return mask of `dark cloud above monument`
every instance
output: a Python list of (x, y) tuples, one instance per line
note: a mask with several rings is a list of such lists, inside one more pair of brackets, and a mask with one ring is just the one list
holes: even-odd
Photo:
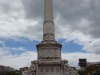
[(43, 17), (43, 0), (21, 0), (24, 7), (25, 11), (26, 18), (31, 19), (31, 18), (38, 19), (42, 17)]
[[(86, 34), (92, 35), (93, 37), (100, 38), (99, 34), (100, 35), (99, 31), (100, 33), (99, 29), (100, 27), (99, 23), (100, 25), (100, 15), (99, 17), (100, 13), (100, 7), (99, 9), (100, 4), (100, 0), (61, 0), (63, 1), (59, 1), (57, 7), (56, 5), (55, 10), (60, 16), (61, 22), (62, 20), (65, 24), (63, 25), (70, 24), (70, 27), (74, 30), (79, 30)], [(82, 27), (78, 25), (83, 19), (87, 21), (88, 22), (90, 22), (90, 25), (82, 25)]]

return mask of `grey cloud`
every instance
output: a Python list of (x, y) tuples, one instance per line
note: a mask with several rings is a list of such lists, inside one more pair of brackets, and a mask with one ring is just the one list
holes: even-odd
[(0, 6), (2, 9), (4, 13), (6, 13), (10, 12), (11, 6), (9, 4), (5, 3), (1, 4)]
[[(55, 11), (58, 12), (59, 16), (60, 14), (61, 21), (63, 21), (64, 25), (69, 24), (71, 28), (73, 31), (78, 30), (79, 30), (84, 33), (87, 34), (88, 34), (94, 37), (95, 38), (100, 38), (100, 24), (99, 26), (100, 22), (100, 7), (99, 9), (100, 5), (100, 0), (63, 0), (60, 4), (58, 1), (58, 4), (55, 8)], [(85, 28), (79, 27), (78, 23), (82, 20), (80, 19), (84, 19), (83, 18), (87, 20), (92, 22), (90, 26), (88, 27), (87, 25)], [(58, 10), (56, 10), (57, 7)]]
[[(24, 35), (25, 33), (27, 38), (28, 35), (29, 37), (32, 41), (34, 37), (36, 39), (34, 40), (38, 40), (42, 39), (42, 34), (41, 30), (42, 32), (42, 27), (40, 26), (43, 26), (38, 24), (37, 26), (37, 24), (34, 26), (29, 26), (26, 28), (27, 29), (23, 31)], [(31, 39), (30, 37), (31, 35)]]
[(6, 14), (9, 13), (11, 14), (13, 11), (16, 12), (18, 12), (21, 8), (22, 10), (21, 3), (19, 0), (14, 1), (16, 0), (0, 0), (0, 11)]
[(21, 0), (23, 5), (24, 5), (25, 12), (26, 16), (26, 18), (31, 19), (31, 18), (38, 19), (41, 17), (43, 17), (43, 0)]

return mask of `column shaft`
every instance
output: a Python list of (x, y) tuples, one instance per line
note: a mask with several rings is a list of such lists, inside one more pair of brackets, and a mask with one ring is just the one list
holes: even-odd
[(53, 7), (52, 0), (44, 0), (44, 18), (43, 31), (43, 41), (48, 40), (55, 40), (54, 32), (55, 34), (55, 32), (53, 18)]

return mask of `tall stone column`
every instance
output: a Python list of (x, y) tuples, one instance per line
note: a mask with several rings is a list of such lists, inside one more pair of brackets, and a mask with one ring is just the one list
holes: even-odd
[(51, 60), (53, 59), (56, 60), (61, 60), (61, 49), (62, 45), (56, 42), (58, 41), (55, 41), (55, 31), (54, 27), (53, 14), (53, 4), (52, 0), (44, 0), (44, 16), (43, 31), (43, 41), (39, 44), (37, 45), (38, 53), (38, 59), (41, 60), (49, 60), (47, 59)]
[(54, 41), (55, 39), (54, 33), (55, 33), (54, 25), (53, 18), (53, 13), (52, 0), (44, 0), (44, 18), (43, 31), (43, 41)]
[(44, 21), (53, 21), (53, 6), (52, 8), (53, 4), (52, 6), (52, 0), (44, 0)]

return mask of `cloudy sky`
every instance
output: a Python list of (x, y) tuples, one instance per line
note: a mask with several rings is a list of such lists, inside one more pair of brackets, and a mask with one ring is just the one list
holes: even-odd
[[(26, 66), (29, 66), (31, 61), (37, 59), (37, 53), (36, 44), (40, 43), (40, 41), (42, 40), (42, 36), (43, 16), (43, 0), (0, 0), (0, 65), (4, 65), (13, 67), (18, 69), (18, 68)], [(90, 62), (96, 62), (100, 61), (100, 0), (53, 0), (54, 13), (54, 17), (56, 33), (56, 40), (63, 45), (62, 50), (62, 59), (66, 59), (68, 60), (70, 65), (73, 66), (77, 66), (78, 64), (78, 59), (81, 58), (88, 58), (86, 59)]]

